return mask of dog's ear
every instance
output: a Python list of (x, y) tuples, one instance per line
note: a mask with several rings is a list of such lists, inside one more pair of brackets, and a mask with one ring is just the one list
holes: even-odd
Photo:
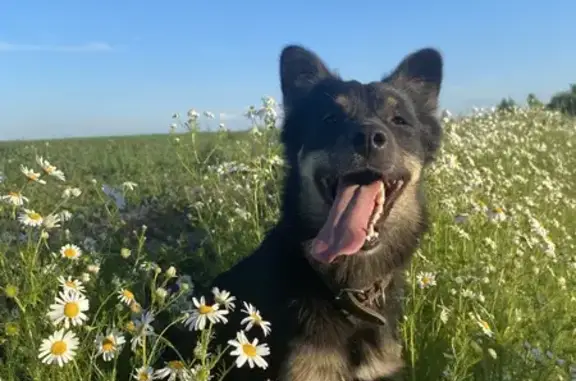
[(431, 48), (425, 48), (412, 53), (404, 58), (391, 75), (382, 80), (387, 82), (407, 93), (413, 100), (421, 111), (429, 113), (434, 113), (438, 106), (438, 100), (443, 77), (443, 59), (441, 54), (438, 50)]
[(281, 87), (283, 95), (283, 104), (287, 112), (303, 97), (309, 92), (312, 87), (320, 81), (326, 78), (332, 77), (333, 75), (319, 57), (314, 53), (301, 46), (294, 45), (290, 45), (283, 48), (280, 58), (280, 71)]

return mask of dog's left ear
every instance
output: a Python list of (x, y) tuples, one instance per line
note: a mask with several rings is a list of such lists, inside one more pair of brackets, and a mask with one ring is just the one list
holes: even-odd
[(424, 48), (413, 53), (404, 58), (391, 75), (382, 80), (387, 82), (404, 91), (409, 95), (421, 110), (430, 113), (434, 113), (438, 106), (438, 100), (443, 77), (443, 61), (441, 53), (437, 50), (432, 48)]
[(280, 58), (280, 71), (281, 87), (283, 95), (283, 105), (288, 111), (311, 90), (313, 86), (322, 80), (333, 76), (327, 67), (316, 54), (301, 46), (295, 45), (290, 45), (283, 48)]

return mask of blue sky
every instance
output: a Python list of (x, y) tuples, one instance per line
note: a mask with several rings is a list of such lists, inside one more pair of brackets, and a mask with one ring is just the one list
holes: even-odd
[(314, 50), (345, 77), (370, 81), (391, 70), (405, 54), (424, 46), (437, 46), (445, 55), (445, 82), (442, 95), (442, 106), (459, 113), (475, 105), (490, 105), (507, 95), (523, 100), (530, 91), (544, 99), (576, 80), (576, 52), (574, 48), (576, 0), (524, 1), (452, 1), (430, 0), (392, 1), (377, 0), (351, 1), (304, 0), (223, 2), (173, 0), (169, 2), (122, 0), (79, 1), (59, 0), (51, 1), (3, 0), (0, 4), (0, 140), (166, 132), (173, 112), (185, 113), (190, 107), (224, 114), (226, 124), (233, 128), (244, 128), (248, 123), (239, 116), (251, 104), (258, 104), (262, 95), (270, 95), (279, 99), (278, 58), (281, 48), (287, 43), (300, 43)]

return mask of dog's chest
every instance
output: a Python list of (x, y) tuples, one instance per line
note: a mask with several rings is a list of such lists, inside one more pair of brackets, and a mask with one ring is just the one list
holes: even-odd
[(324, 310), (320, 308), (307, 309), (301, 305), (299, 310), (298, 319), (300, 325), (289, 340), (280, 368), (279, 381), (300, 381), (311, 380), (326, 381), (355, 380), (370, 381), (393, 375), (402, 367), (401, 352), (401, 346), (390, 328), (381, 326), (365, 326), (361, 328), (352, 324), (348, 318), (339, 311), (335, 310)]

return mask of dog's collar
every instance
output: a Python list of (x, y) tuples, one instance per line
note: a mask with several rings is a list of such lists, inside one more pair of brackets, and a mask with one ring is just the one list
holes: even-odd
[(377, 310), (384, 305), (386, 298), (386, 290), (392, 280), (392, 276), (388, 275), (379, 279), (368, 287), (362, 289), (342, 288), (335, 287), (330, 280), (326, 278), (324, 274), (319, 273), (320, 277), (334, 296), (334, 300), (337, 306), (344, 312), (362, 320), (379, 325), (384, 325), (388, 324), (387, 319)]

